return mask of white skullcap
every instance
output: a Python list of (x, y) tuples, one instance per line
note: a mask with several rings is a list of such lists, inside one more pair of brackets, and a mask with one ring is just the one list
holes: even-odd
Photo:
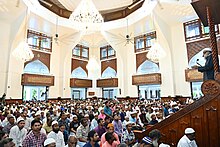
[(129, 121), (125, 123), (126, 126), (130, 124), (135, 124), (133, 122)]
[(74, 115), (71, 117), (76, 118), (77, 118), (77, 115)]
[(57, 121), (53, 121), (52, 123), (52, 127), (54, 124), (58, 124), (58, 122)]
[(41, 111), (37, 111), (35, 114), (35, 116), (40, 115), (41, 115)]
[(138, 114), (136, 113), (138, 112), (134, 111), (129, 113), (132, 115), (133, 114)]
[(160, 147), (170, 147), (170, 145), (161, 143), (159, 146)]
[(85, 117), (89, 117), (89, 115), (87, 114), (85, 114)]
[(211, 52), (212, 51), (211, 48), (205, 48), (201, 51), (203, 51), (203, 53), (208, 51)]
[(47, 138), (44, 142), (44, 146), (46, 146), (53, 143), (57, 143), (56, 142), (53, 138)]
[(195, 133), (194, 129), (192, 128), (186, 128), (185, 130), (185, 134), (190, 134)]
[(20, 116), (17, 120), (17, 125), (20, 121), (24, 121), (25, 120), (21, 117)]

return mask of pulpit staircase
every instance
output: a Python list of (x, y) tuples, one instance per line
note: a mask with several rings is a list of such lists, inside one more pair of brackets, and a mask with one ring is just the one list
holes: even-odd
[(196, 142), (199, 147), (220, 147), (220, 82), (213, 80), (207, 80), (202, 85), (202, 91), (204, 95), (202, 98), (187, 106), (176, 113), (150, 128), (143, 132), (136, 133), (137, 138), (140, 140), (144, 137), (148, 135), (151, 130), (156, 129), (160, 130), (162, 135), (160, 142), (168, 144), (172, 147), (176, 147), (179, 139), (184, 135), (185, 128), (190, 127), (194, 128), (196, 132)]

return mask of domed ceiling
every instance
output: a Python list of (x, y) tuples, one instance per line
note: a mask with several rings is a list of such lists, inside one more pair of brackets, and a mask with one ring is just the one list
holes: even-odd
[[(145, 0), (110, 0), (112, 1), (106, 0), (94, 0), (93, 2), (96, 7), (99, 11), (104, 19), (105, 22), (119, 19), (123, 18), (127, 16), (136, 10), (140, 8), (143, 4)], [(38, 0), (41, 5), (60, 16), (65, 18), (69, 18), (72, 12), (77, 7), (81, 0)]]

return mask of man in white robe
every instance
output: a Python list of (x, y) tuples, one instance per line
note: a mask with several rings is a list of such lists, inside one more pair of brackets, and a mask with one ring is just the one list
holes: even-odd
[(11, 128), (9, 135), (9, 138), (12, 138), (14, 143), (15, 143), (15, 146), (17, 147), (21, 147), (22, 145), (22, 143), (27, 134), (27, 130), (24, 128), (25, 124), (25, 120), (23, 118), (19, 117), (17, 120), (17, 125), (15, 125), (15, 126)]
[(56, 140), (56, 147), (64, 147), (65, 145), (63, 133), (60, 131), (59, 126), (57, 121), (53, 121), (52, 124), (52, 131), (48, 134), (47, 138), (54, 138), (52, 139)]

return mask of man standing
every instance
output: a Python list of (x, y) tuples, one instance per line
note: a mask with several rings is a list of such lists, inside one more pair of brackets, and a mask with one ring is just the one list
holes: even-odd
[(107, 116), (111, 117), (112, 115), (112, 111), (110, 107), (109, 106), (109, 102), (107, 100), (105, 103), (104, 112)]
[(195, 133), (194, 129), (190, 128), (186, 128), (185, 130), (185, 134), (179, 141), (177, 147), (197, 147), (197, 145), (195, 139)]
[(203, 78), (204, 82), (206, 80), (214, 80), (214, 67), (213, 63), (212, 52), (211, 48), (206, 48), (204, 49), (203, 50), (203, 57), (204, 57), (206, 61), (204, 66), (194, 66), (191, 68), (198, 68), (198, 71), (203, 73)]
[(57, 121), (53, 121), (52, 124), (52, 130), (48, 135), (47, 137), (50, 138), (54, 138), (52, 139), (56, 140), (56, 147), (64, 147), (65, 145), (63, 133), (60, 131), (59, 126)]
[(36, 120), (34, 119), (31, 123), (31, 127), (32, 131), (27, 135), (22, 143), (22, 146), (25, 147), (43, 146), (44, 141), (47, 139), (46, 134), (40, 132), (41, 128), (41, 124), (40, 120)]
[(123, 129), (122, 124), (120, 119), (119, 121), (119, 117), (118, 114), (114, 114), (114, 118), (113, 123), (114, 127), (114, 131), (119, 137), (120, 138), (121, 138), (123, 131)]
[(99, 138), (98, 134), (93, 130), (91, 130), (88, 134), (88, 138), (89, 142), (88, 142), (82, 147), (99, 147), (99, 146), (98, 142)]
[(25, 120), (23, 118), (19, 117), (17, 121), (17, 125), (15, 125), (15, 126), (11, 128), (9, 136), (9, 138), (12, 138), (14, 143), (15, 143), (16, 147), (22, 146), (22, 143), (27, 134), (27, 130), (24, 128), (25, 124)]

